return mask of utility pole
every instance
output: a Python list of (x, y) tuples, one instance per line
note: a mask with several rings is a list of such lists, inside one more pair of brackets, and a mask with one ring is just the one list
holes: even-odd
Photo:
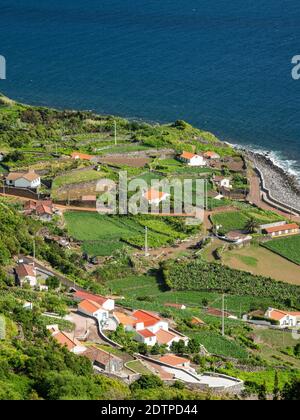
[(115, 144), (117, 147), (117, 124), (115, 120), (114, 122), (114, 138)]
[(225, 296), (223, 293), (222, 298), (222, 335), (224, 338), (225, 334)]
[(148, 228), (146, 225), (145, 230), (145, 257), (148, 257), (149, 256), (148, 247)]
[(36, 256), (36, 252), (35, 239), (33, 239), (33, 257), (35, 260)]

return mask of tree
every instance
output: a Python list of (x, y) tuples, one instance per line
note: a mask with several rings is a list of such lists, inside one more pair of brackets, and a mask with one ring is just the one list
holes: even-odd
[(172, 353), (179, 354), (181, 355), (186, 353), (187, 349), (183, 340), (178, 341), (180, 342), (173, 342), (170, 349)]
[(274, 400), (276, 401), (279, 400), (280, 395), (279, 382), (278, 373), (276, 370), (275, 375), (274, 382), (273, 399)]
[(188, 343), (187, 348), (188, 353), (193, 354), (199, 353), (200, 350), (200, 346), (196, 339), (192, 338), (193, 339), (190, 339)]
[(253, 217), (251, 217), (246, 224), (245, 229), (246, 227), (247, 232), (252, 233), (256, 233), (259, 228), (259, 222)]
[(138, 380), (131, 384), (130, 389), (133, 391), (140, 389), (149, 389), (161, 387), (163, 386), (163, 381), (157, 376), (153, 374), (149, 374), (151, 375), (142, 375)]
[(258, 395), (258, 399), (261, 400), (267, 400), (267, 393), (266, 382), (264, 382), (260, 387)]
[(293, 381), (292, 382), (285, 385), (281, 394), (282, 401), (283, 400), (288, 400), (286, 401), (296, 400), (300, 400), (300, 380), (298, 379)]
[(49, 288), (50, 289), (55, 289), (59, 288), (60, 284), (60, 280), (57, 277), (53, 276), (52, 277), (48, 277), (46, 280), (46, 284)]

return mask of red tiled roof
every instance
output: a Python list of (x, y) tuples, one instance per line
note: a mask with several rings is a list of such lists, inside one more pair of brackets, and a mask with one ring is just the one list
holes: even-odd
[(137, 333), (145, 338), (155, 337), (155, 334), (150, 331), (151, 330), (145, 329), (143, 330), (141, 330), (137, 331)]
[(99, 295), (95, 295), (87, 292), (81, 291), (77, 291), (74, 293), (74, 297), (81, 300), (89, 300), (98, 303), (99, 305), (103, 305), (108, 299), (105, 297)]
[(169, 331), (167, 331), (160, 329), (156, 334), (158, 344), (161, 345), (165, 344), (169, 344), (176, 336), (175, 334)]
[(36, 276), (36, 272), (35, 271), (34, 266), (27, 264), (19, 264), (17, 268), (16, 267), (16, 272), (19, 278), (23, 278), (27, 276), (34, 277)]
[(79, 152), (73, 152), (71, 155), (71, 156), (73, 159), (90, 160), (96, 156), (81, 153)]
[(150, 189), (144, 193), (144, 198), (148, 200), (149, 201), (159, 199), (163, 199), (166, 195), (166, 193), (159, 191), (158, 191), (154, 189)]
[(219, 156), (216, 152), (210, 151), (208, 151), (204, 153), (204, 156), (208, 158), (216, 157), (220, 157)]
[(102, 309), (102, 306), (97, 303), (93, 301), (88, 300), (84, 300), (79, 303), (78, 307), (83, 310), (92, 314), (99, 310), (100, 309)]
[(161, 357), (160, 357), (159, 361), (163, 363), (165, 363), (174, 366), (183, 365), (181, 364), (189, 363), (189, 360), (185, 358), (180, 357), (173, 355), (165, 355)]
[(268, 233), (274, 233), (282, 231), (291, 230), (295, 230), (299, 229), (299, 226), (295, 223), (291, 223), (293, 224), (289, 224), (278, 226), (267, 228), (264, 230)]
[(181, 158), (189, 160), (198, 155), (196, 155), (196, 154), (184, 151), (181, 155)]
[(158, 317), (158, 316), (146, 311), (142, 310), (137, 310), (139, 311), (135, 311), (132, 315), (137, 321), (137, 322), (144, 323), (144, 326), (147, 327), (152, 326), (162, 320)]
[(274, 320), (279, 321), (284, 318), (284, 317), (288, 315), (291, 316), (296, 316), (300, 317), (300, 312), (293, 312), (283, 311), (275, 309), (273, 309), (269, 314), (269, 318)]
[(29, 172), (21, 173), (9, 173), (6, 179), (8, 180), (15, 181), (18, 179), (24, 178), (25, 179), (29, 181), (33, 181), (41, 177), (36, 173), (33, 171), (27, 171)]
[(75, 342), (64, 333), (59, 331), (59, 332), (53, 334), (53, 336), (57, 342), (63, 346), (67, 346), (68, 350), (70, 351), (80, 344), (79, 342)]

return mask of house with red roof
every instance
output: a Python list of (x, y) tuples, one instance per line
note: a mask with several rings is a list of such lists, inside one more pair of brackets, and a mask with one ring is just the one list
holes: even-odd
[(162, 319), (154, 313), (143, 310), (138, 310), (129, 315), (118, 312), (114, 312), (114, 317), (118, 324), (122, 324), (127, 332), (136, 332), (136, 340), (150, 346), (157, 344), (161, 345), (165, 345), (169, 348), (174, 341), (178, 343), (182, 339), (187, 345), (188, 341), (188, 338), (179, 334), (169, 330), (169, 325), (167, 321)]
[(24, 284), (28, 284), (32, 287), (38, 286), (37, 285), (37, 273), (34, 264), (29, 264), (19, 263), (17, 267), (15, 268), (16, 278), (17, 283), (18, 283), (22, 288)]
[(268, 309), (265, 315), (266, 318), (275, 321), (277, 321), (282, 328), (293, 327), (299, 327), (300, 325), (300, 312), (285, 311), (272, 308), (268, 308)]
[(162, 191), (160, 191), (152, 188), (144, 192), (143, 197), (150, 205), (158, 205), (162, 202), (167, 200), (168, 197), (170, 197), (170, 194)]
[(299, 234), (300, 233), (300, 229), (298, 224), (294, 223), (289, 223), (291, 224), (286, 224), (278, 226), (268, 227), (264, 229), (263, 230), (264, 233), (271, 236), (272, 238), (277, 237), (293, 235)]
[(109, 318), (109, 314), (108, 310), (104, 309), (103, 306), (98, 303), (91, 300), (83, 300), (78, 304), (77, 311), (80, 313), (87, 316), (95, 318), (101, 323), (105, 323), (108, 319)]
[(95, 159), (96, 157), (92, 155), (82, 153), (78, 152), (74, 152), (71, 154), (71, 158), (75, 160), (84, 160), (91, 161)]
[(63, 332), (59, 330), (58, 325), (51, 325), (47, 326), (48, 331), (50, 332), (52, 336), (62, 347), (66, 347), (69, 351), (75, 354), (80, 354), (84, 353), (87, 349), (86, 347), (82, 345), (80, 341), (75, 338), (71, 337), (71, 335), (67, 333)]
[(108, 311), (113, 311), (115, 307), (115, 303), (114, 300), (100, 295), (96, 295), (88, 292), (82, 291), (76, 291), (73, 295), (74, 299), (78, 301), (87, 300), (92, 301), (102, 306), (102, 308)]
[(51, 220), (53, 216), (53, 204), (51, 200), (42, 200), (38, 201), (28, 200), (24, 205), (24, 214), (27, 215), (33, 215), (37, 216), (40, 220), (45, 221), (51, 221)]
[(180, 156), (180, 160), (184, 163), (185, 163), (189, 166), (199, 167), (203, 167), (207, 165), (207, 163), (203, 156), (196, 154), (184, 151), (183, 152)]

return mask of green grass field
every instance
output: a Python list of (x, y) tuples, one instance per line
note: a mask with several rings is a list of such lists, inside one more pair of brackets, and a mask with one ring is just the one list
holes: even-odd
[(144, 247), (145, 235), (145, 226), (149, 227), (148, 236), (148, 243), (150, 248), (157, 248), (174, 243), (178, 239), (184, 239), (186, 235), (179, 232), (170, 225), (160, 218), (152, 217), (141, 217), (115, 216), (101, 215), (97, 213), (83, 212), (68, 212), (64, 215), (69, 235), (79, 241), (83, 242), (82, 248), (84, 252), (94, 256), (110, 256), (114, 250), (119, 249), (126, 245), (130, 247), (142, 249)]
[(283, 218), (272, 212), (265, 212), (261, 210), (249, 209), (245, 209), (245, 210), (225, 212), (223, 213), (213, 215), (212, 218), (214, 225), (221, 225), (222, 227), (221, 231), (227, 233), (234, 230), (244, 230), (250, 218), (254, 218), (258, 223), (263, 224), (270, 223), (281, 220)]
[(300, 265), (300, 235), (296, 235), (298, 236), (293, 236), (270, 241), (264, 244), (266, 248), (287, 259), (299, 265)]

